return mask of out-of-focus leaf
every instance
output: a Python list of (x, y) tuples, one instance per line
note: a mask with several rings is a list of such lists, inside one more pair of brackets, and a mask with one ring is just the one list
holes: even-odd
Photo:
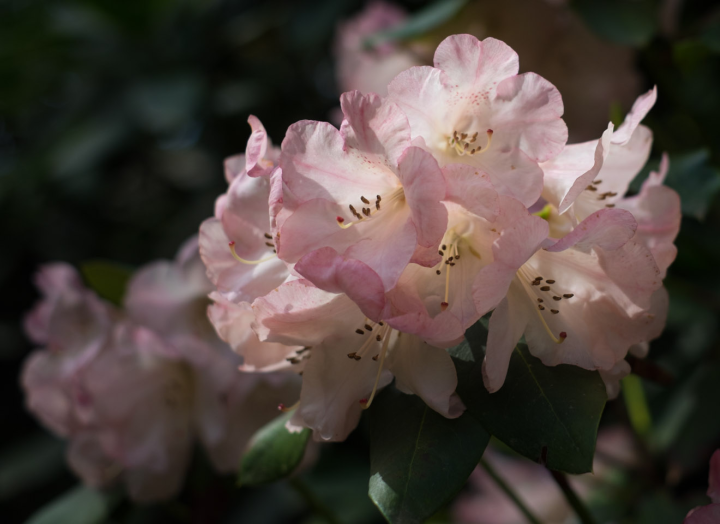
[(81, 265), (81, 272), (87, 284), (100, 296), (116, 305), (121, 305), (123, 300), (127, 284), (132, 274), (132, 270), (122, 265), (111, 262), (98, 260), (86, 262)]
[(365, 47), (372, 48), (385, 42), (405, 40), (415, 38), (420, 36), (449, 20), (459, 12), (461, 8), (467, 4), (467, 0), (440, 0), (418, 11), (411, 16), (402, 24), (396, 27), (378, 32), (368, 37), (365, 42)]
[(710, 153), (706, 150), (700, 150), (684, 155), (673, 155), (670, 159), (670, 167), (666, 180), (666, 184), (676, 190), (680, 195), (683, 214), (703, 220), (711, 203), (720, 188), (720, 174), (717, 169), (709, 164)]
[(712, 364), (699, 367), (691, 377), (674, 391), (670, 400), (655, 417), (656, 421), (651, 442), (653, 448), (660, 452), (666, 452), (678, 463), (688, 469), (699, 467), (707, 461), (707, 452), (713, 449), (720, 430), (720, 417), (711, 415), (717, 413), (717, 400), (720, 396), (720, 363), (716, 362)]
[(371, 475), (369, 487), (369, 496), (388, 521), (393, 524), (405, 524), (422, 522), (436, 512), (460, 490), (480, 459), (489, 441), (489, 435), (472, 415), (467, 413), (456, 419), (448, 419), (429, 408), (419, 397), (402, 393), (391, 387), (385, 389), (378, 397), (370, 412), (370, 435)]
[(40, 485), (51, 480), (64, 469), (64, 446), (60, 441), (43, 434), (39, 434), (30, 437), (15, 446), (6, 448), (0, 456), (0, 500), (7, 500), (17, 494)]
[(296, 433), (292, 433), (284, 426), (291, 418), (292, 412), (277, 418), (263, 427), (253, 436), (248, 449), (242, 460), (238, 478), (238, 484), (246, 486), (251, 486), (269, 483), (282, 479), (292, 473), (299, 465), (304, 455), (311, 432), (307, 427)]
[(651, 39), (657, 30), (657, 16), (655, 3), (651, 0), (576, 0), (571, 4), (581, 16), (587, 25), (601, 37), (618, 44), (639, 47), (646, 45)]
[(59, 176), (69, 176), (92, 168), (120, 144), (126, 135), (127, 128), (124, 119), (121, 115), (111, 113), (100, 116), (82, 124), (72, 130), (58, 143), (50, 157), (53, 171)]
[(104, 522), (110, 511), (111, 501), (110, 497), (100, 492), (82, 486), (78, 486), (64, 494), (36, 512), (25, 524), (94, 524)]
[(539, 463), (545, 450), (545, 459), (549, 468), (575, 474), (591, 472), (598, 426), (607, 398), (604, 384), (598, 373), (567, 365), (548, 367), (530, 354), (526, 346), (519, 344), (512, 355), (505, 383), (498, 392), (491, 394), (483, 387), (482, 368), (486, 331), (479, 322), (466, 333), (466, 341), (450, 350), (458, 372), (458, 393), (470, 412), (481, 422), (487, 431), (517, 452)]

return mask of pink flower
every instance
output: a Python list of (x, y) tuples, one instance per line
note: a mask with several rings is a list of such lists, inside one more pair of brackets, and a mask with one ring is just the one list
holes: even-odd
[(657, 96), (657, 90), (653, 89), (638, 98), (621, 126), (613, 133), (611, 124), (603, 134), (601, 139), (577, 144), (568, 145), (554, 158), (541, 164), (545, 176), (543, 197), (562, 214), (570, 209), (570, 216), (578, 222), (583, 220), (593, 213), (606, 207), (613, 207), (625, 194), (631, 181), (644, 166), (649, 156), (652, 143), (652, 132), (646, 127), (639, 124), (655, 103)]
[(542, 193), (543, 174), (537, 163), (549, 160), (561, 151), (567, 140), (567, 127), (561, 118), (563, 107), (561, 96), (555, 87), (546, 80), (533, 73), (518, 74), (518, 55), (503, 42), (490, 38), (480, 41), (470, 35), (455, 35), (447, 38), (437, 48), (434, 59), (435, 67), (414, 67), (398, 75), (388, 87), (389, 97), (407, 114), (413, 137), (421, 137), (441, 166), (458, 162), (468, 164), (487, 173), (499, 193), (515, 197), (527, 206), (532, 205)]
[[(234, 368), (231, 352), (222, 353), (192, 337), (181, 337), (165, 340), (146, 328), (129, 324), (116, 326), (111, 345), (93, 360), (82, 373), (82, 386), (91, 415), (90, 422), (81, 430), (71, 446), (70, 464), (87, 484), (102, 486), (117, 476), (122, 476), (132, 497), (137, 500), (155, 500), (170, 497), (180, 489), (191, 454), (193, 442), (198, 439), (206, 449), (216, 469), (222, 472), (235, 471), (245, 446), (255, 431), (276, 416), (278, 403), (298, 393), (291, 375), (238, 375)], [(114, 475), (104, 475), (109, 469)]]
[(43, 298), (25, 318), (25, 327), (29, 337), (36, 343), (46, 346), (44, 350), (34, 351), (24, 364), (21, 381), (27, 394), (26, 405), (46, 425), (59, 435), (67, 435), (82, 424), (82, 406), (76, 405), (73, 399), (78, 392), (77, 374), (103, 347), (110, 332), (114, 312), (93, 293), (84, 287), (78, 274), (71, 266), (61, 263), (44, 265), (36, 275), (36, 284), (43, 294)]
[(433, 409), (449, 418), (458, 417), (465, 408), (454, 393), (457, 383), (455, 368), (447, 352), (424, 343), (417, 337), (395, 331), (386, 322), (369, 320), (346, 295), (323, 292), (304, 279), (284, 283), (276, 291), (256, 300), (253, 305), (257, 320), (254, 327), (262, 340), (302, 346), (292, 364), (303, 371), (303, 386), (292, 424), (312, 428), (317, 439), (337, 441), (344, 440), (357, 424), (363, 408), (369, 407), (378, 388), (384, 387), (396, 376), (396, 386), (403, 392), (417, 394)]
[[(437, 163), (429, 153), (410, 144), (410, 129), (407, 119), (397, 106), (373, 94), (363, 95), (356, 91), (342, 95), (341, 104), (346, 119), (339, 132), (329, 124), (309, 121), (298, 122), (290, 127), (282, 146), (281, 166), (284, 186), (283, 205), (288, 214), (280, 228), (277, 254), (288, 263), (297, 263), (294, 270), (318, 286), (331, 292), (344, 291), (357, 301), (353, 293), (360, 283), (353, 276), (356, 270), (368, 275), (360, 266), (368, 267), (384, 290), (391, 289), (411, 259), (417, 247), (426, 248), (436, 247), (446, 229), (447, 212), (440, 202), (446, 195), (445, 181)], [(323, 255), (323, 266), (303, 260), (304, 256), (315, 257), (314, 252), (322, 248), (331, 248), (335, 256)], [(335, 277), (331, 274), (341, 268), (350, 274)], [(339, 260), (358, 262), (351, 267)]]
[(351, 19), (338, 25), (335, 44), (337, 79), (341, 91), (357, 90), (366, 93), (387, 94), (387, 86), (397, 74), (415, 65), (421, 65), (423, 61), (418, 53), (423, 51), (416, 46), (412, 49), (402, 48), (399, 44), (392, 42), (384, 42), (370, 48), (366, 47), (365, 40), (377, 32), (397, 27), (405, 21), (406, 13), (398, 6), (382, 1), (373, 1), (361, 12)]
[(709, 485), (707, 493), (711, 500), (712, 504), (695, 508), (689, 512), (684, 521), (684, 524), (717, 524), (720, 520), (720, 450), (716, 450), (713, 454), (710, 461)]
[(495, 261), (481, 270), (474, 287), (475, 304), (480, 314), (495, 309), (490, 320), (486, 359), (483, 368), (486, 387), (492, 392), (500, 388), (504, 381), (511, 353), (520, 337), (524, 335), (532, 354), (540, 358), (546, 365), (571, 364), (588, 369), (612, 370), (632, 346), (652, 339), (665, 322), (653, 312), (653, 303), (662, 299), (660, 272), (650, 252), (645, 247), (633, 240), (637, 224), (629, 212), (617, 209), (605, 209), (595, 213), (582, 222), (570, 233), (558, 241), (542, 239), (540, 234), (527, 240), (525, 247), (535, 252), (530, 258), (524, 251), (505, 250), (500, 243), (502, 236), (493, 246)]

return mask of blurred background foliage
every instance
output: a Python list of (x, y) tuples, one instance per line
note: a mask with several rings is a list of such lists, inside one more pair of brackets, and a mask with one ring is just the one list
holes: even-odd
[[(367, 499), (367, 427), (361, 426), (347, 443), (325, 446), (319, 465), (301, 479), (264, 488), (236, 489), (231, 478), (215, 478), (199, 456), (180, 500), (147, 508), (133, 508), (115, 492), (102, 495), (79, 488), (63, 463), (63, 447), (25, 412), (17, 378), (24, 358), (32, 348), (21, 332), (21, 318), (37, 297), (31, 278), (40, 263), (61, 259), (77, 265), (102, 258), (134, 267), (158, 257), (168, 258), (212, 211), (214, 199), (225, 189), (221, 160), (243, 150), (248, 135), (247, 114), (258, 115), (277, 144), (290, 124), (301, 119), (331, 120), (338, 95), (332, 44), (337, 24), (363, 8), (361, 0), (1, 0), (0, 5), (0, 261), (0, 393), (3, 421), (0, 437), (0, 514), (3, 522), (20, 522), (50, 503), (34, 522), (85, 523), (106, 522), (323, 522), (339, 514), (341, 522), (377, 522), (380, 517)], [(522, 70), (540, 73), (558, 86), (566, 101), (566, 116), (574, 142), (599, 136), (609, 118), (619, 124), (636, 95), (657, 84), (659, 101), (645, 122), (655, 133), (652, 168), (666, 150), (672, 165), (667, 182), (681, 194), (685, 216), (677, 243), (679, 254), (666, 281), (672, 300), (666, 333), (653, 344), (649, 359), (675, 376), (671, 386), (642, 382), (650, 407), (650, 430), (638, 439), (648, 456), (642, 468), (621, 477), (614, 495), (599, 494), (591, 502), (599, 515), (613, 515), (619, 522), (678, 523), (690, 507), (704, 502), (708, 457), (720, 444), (720, 205), (720, 6), (712, 0), (509, 0), (505, 2), (441, 0), (433, 2), (407, 0), (397, 3), (418, 16), (404, 27), (383, 36), (404, 45), (420, 45), (432, 50), (445, 35), (463, 32), (503, 39), (520, 53)], [(602, 424), (629, 421), (624, 402), (609, 403)], [(451, 522), (450, 513), (437, 515), (436, 522)]]

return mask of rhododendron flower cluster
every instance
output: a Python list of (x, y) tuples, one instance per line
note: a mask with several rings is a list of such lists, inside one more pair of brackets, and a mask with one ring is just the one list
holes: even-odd
[(512, 350), (523, 336), (531, 353), (548, 365), (569, 364), (601, 372), (611, 395), (617, 394), (618, 380), (628, 373), (627, 352), (643, 355), (664, 326), (668, 304), (662, 281), (676, 254), (673, 242), (680, 225), (679, 195), (663, 185), (668, 159), (647, 179), (638, 195), (627, 196), (628, 187), (648, 159), (653, 133), (640, 123), (656, 100), (654, 89), (639, 98), (618, 130), (610, 124), (597, 140), (568, 146), (561, 94), (550, 82), (533, 73), (519, 74), (519, 57), (509, 46), (495, 39), (458, 35), (444, 39), (435, 52), (434, 66), (411, 67), (390, 82), (386, 95), (350, 91), (340, 97), (343, 120), (339, 129), (325, 122), (301, 121), (290, 126), (280, 147), (273, 147), (257, 117), (250, 117), (252, 133), (245, 155), (227, 160), (228, 191), (217, 200), (215, 215), (201, 226), (200, 251), (215, 289), (209, 315), (218, 333), (244, 360), (244, 369), (302, 374), (302, 389), (296, 405), (288, 428), (310, 427), (319, 440), (343, 440), (356, 425), (363, 409), (371, 405), (378, 390), (393, 381), (402, 392), (419, 395), (429, 407), (451, 419), (465, 410), (455, 392), (457, 377), (448, 351), (479, 318), (491, 313), (483, 375), (485, 388), (494, 393), (504, 385)]
[(170, 497), (181, 488), (194, 444), (199, 440), (218, 472), (235, 471), (243, 451), (254, 432), (275, 416), (277, 403), (297, 395), (297, 377), (285, 374), (242, 374), (236, 370), (240, 360), (218, 339), (206, 317), (207, 294), (212, 288), (198, 254), (196, 237), (184, 244), (175, 261), (157, 261), (138, 270), (127, 285), (123, 311), (102, 300), (84, 286), (78, 273), (69, 265), (58, 263), (45, 265), (37, 274), (37, 284), (44, 297), (26, 318), (26, 330), (33, 342), (45, 347), (30, 355), (21, 377), (29, 409), (56, 434), (69, 439), (68, 460), (72, 469), (90, 486), (103, 487), (122, 479), (134, 500), (154, 500)]

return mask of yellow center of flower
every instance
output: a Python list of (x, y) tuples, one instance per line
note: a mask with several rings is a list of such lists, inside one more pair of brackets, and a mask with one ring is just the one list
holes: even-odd
[(487, 138), (487, 142), (484, 148), (477, 142), (479, 132), (475, 132), (471, 137), (468, 133), (458, 133), (457, 131), (453, 131), (453, 135), (446, 138), (448, 146), (460, 156), (481, 154), (485, 152), (490, 148), (493, 134), (493, 130), (489, 129), (486, 132)]

